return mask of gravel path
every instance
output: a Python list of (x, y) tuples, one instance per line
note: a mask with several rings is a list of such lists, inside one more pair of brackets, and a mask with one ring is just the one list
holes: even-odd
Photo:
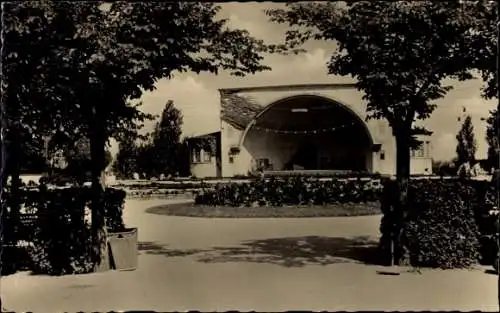
[(0, 285), (4, 307), (13, 311), (31, 311), (35, 312), (137, 310), (182, 311), (188, 310), (217, 311), (237, 310), (241, 311), (332, 310), (471, 310), (498, 311), (496, 275), (484, 273), (484, 268), (451, 271), (425, 270), (420, 274), (408, 272), (406, 268), (396, 268), (402, 274), (398, 276), (379, 275), (378, 271), (387, 271), (387, 268), (360, 263), (364, 253), (372, 248), (378, 237), (380, 216), (320, 218), (240, 219), (210, 219), (161, 216), (144, 212), (149, 207), (174, 201), (157, 199), (153, 200), (126, 200), (125, 220), (129, 226), (139, 227), (139, 269), (128, 272), (111, 271), (104, 273), (58, 277), (34, 276), (24, 273), (3, 277)]

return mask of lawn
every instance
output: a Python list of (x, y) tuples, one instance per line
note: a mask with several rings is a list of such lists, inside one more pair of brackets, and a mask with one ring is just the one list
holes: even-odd
[(201, 205), (196, 205), (192, 203), (187, 203), (171, 204), (152, 207), (146, 210), (147, 213), (164, 215), (177, 216), (217, 218), (264, 218), (268, 217), (279, 218), (304, 217), (326, 217), (349, 216), (355, 216), (374, 215), (381, 214), (379, 202), (368, 203), (356, 204), (351, 203), (347, 204), (312, 205), (294, 206), (284, 206), (280, 207), (276, 206), (250, 207), (215, 206)]

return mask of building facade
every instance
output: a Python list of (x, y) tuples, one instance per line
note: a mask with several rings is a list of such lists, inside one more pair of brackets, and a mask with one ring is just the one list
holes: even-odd
[[(212, 142), (204, 148), (199, 144), (193, 144), (191, 151), (191, 173), (197, 177), (226, 177), (243, 176), (260, 171), (313, 171), (317, 170), (365, 172), (392, 175), (396, 174), (396, 145), (392, 130), (386, 120), (366, 119), (366, 103), (362, 98), (362, 93), (357, 90), (353, 84), (329, 84), (315, 85), (302, 85), (270, 86), (233, 89), (221, 89), (220, 131), (191, 139), (194, 141), (202, 139)], [(422, 143), (420, 148), (412, 151), (411, 166), (411, 174), (432, 174), (432, 154), (430, 136), (421, 135), (419, 139)]]

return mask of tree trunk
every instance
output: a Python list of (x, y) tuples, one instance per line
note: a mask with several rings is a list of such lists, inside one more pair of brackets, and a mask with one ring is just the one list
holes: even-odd
[(8, 154), (8, 164), (11, 180), (11, 186), (10, 188), (12, 203), (10, 218), (11, 229), (14, 231), (12, 238), (6, 238), (11, 241), (10, 244), (16, 244), (18, 240), (18, 232), (20, 220), (21, 200), (21, 188), (22, 182), (20, 176), (21, 168), (20, 161), (22, 148), (19, 134), (19, 130), (12, 130), (10, 138), (9, 149)]
[(93, 125), (93, 129), (90, 135), (91, 161), (91, 173), (92, 195), (91, 208), (92, 216), (91, 220), (93, 251), (92, 260), (94, 264), (94, 271), (100, 271), (108, 269), (107, 258), (107, 242), (105, 226), (105, 217), (103, 197), (104, 193), (103, 174), (105, 163), (105, 136), (100, 125)]
[(396, 146), (397, 150), (396, 157), (396, 174), (398, 198), (399, 201), (395, 207), (394, 215), (396, 224), (394, 236), (394, 256), (395, 264), (399, 264), (404, 254), (402, 247), (403, 223), (407, 211), (408, 193), (408, 187), (410, 175), (410, 141), (411, 137), (409, 129), (408, 131), (402, 131), (398, 134), (396, 134)]

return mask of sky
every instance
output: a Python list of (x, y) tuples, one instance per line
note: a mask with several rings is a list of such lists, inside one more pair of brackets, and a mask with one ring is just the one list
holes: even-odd
[[(263, 63), (270, 66), (272, 70), (241, 78), (231, 76), (224, 72), (218, 75), (186, 73), (174, 74), (173, 78), (160, 80), (157, 84), (155, 91), (145, 93), (140, 100), (143, 104), (141, 110), (148, 113), (160, 114), (168, 100), (173, 100), (177, 108), (181, 110), (184, 117), (183, 136), (188, 136), (216, 131), (219, 129), (219, 110), (220, 104), (218, 89), (223, 88), (289, 84), (326, 83), (339, 83), (353, 81), (348, 77), (339, 77), (327, 75), (327, 63), (335, 44), (328, 42), (313, 42), (306, 45), (307, 53), (288, 56), (272, 55), (265, 58)], [(428, 129), (433, 131), (432, 142), (434, 160), (449, 160), (455, 156), (456, 141), (455, 137), (461, 125), (457, 118), (464, 115), (463, 107), (472, 118), (478, 147), (477, 158), (486, 157), (487, 145), (484, 139), (486, 131), (486, 123), (480, 119), (486, 117), (496, 105), (496, 101), (482, 99), (480, 95), (483, 82), (479, 79), (463, 82), (452, 82), (454, 89), (447, 94), (445, 98), (437, 101), (438, 107), (429, 119), (424, 122)], [(270, 43), (283, 42), (286, 26), (269, 22), (264, 9), (279, 7), (284, 4), (268, 2), (231, 2), (222, 4), (221, 17), (228, 18), (230, 27), (245, 29), (253, 36)], [(152, 122), (146, 125), (145, 130), (152, 130)], [(112, 143), (112, 150), (116, 151), (116, 143)]]

